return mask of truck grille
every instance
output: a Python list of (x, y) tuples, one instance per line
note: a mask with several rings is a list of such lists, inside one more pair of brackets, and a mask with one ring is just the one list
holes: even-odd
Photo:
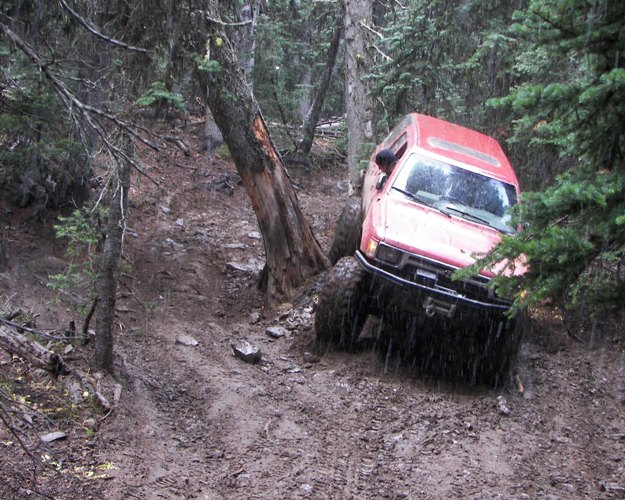
[(497, 297), (493, 290), (487, 286), (491, 279), (479, 276), (466, 280), (453, 281), (451, 277), (457, 268), (429, 259), (406, 252), (402, 252), (402, 256), (396, 265), (392, 265), (378, 261), (382, 269), (397, 276), (402, 279), (453, 295), (483, 302), (491, 302), (495, 304), (506, 304), (510, 302)]

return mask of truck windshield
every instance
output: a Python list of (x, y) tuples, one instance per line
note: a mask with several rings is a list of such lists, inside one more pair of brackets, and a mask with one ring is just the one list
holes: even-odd
[(410, 193), (411, 199), (436, 208), (448, 214), (464, 218), (480, 224), (487, 225), (505, 233), (515, 233), (515, 229), (508, 225), (510, 221), (509, 208), (517, 203), (517, 193), (513, 185), (433, 159), (413, 154), (404, 163), (393, 184), (396, 192)]

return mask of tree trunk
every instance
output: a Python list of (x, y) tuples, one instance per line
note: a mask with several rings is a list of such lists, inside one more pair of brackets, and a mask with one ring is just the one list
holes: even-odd
[(306, 279), (329, 266), (329, 262), (316, 239), (300, 208), (288, 176), (273, 144), (257, 103), (245, 79), (240, 67), (234, 47), (224, 31), (222, 24), (214, 23), (214, 29), (210, 41), (210, 58), (219, 64), (219, 69), (206, 73), (210, 90), (207, 100), (217, 124), (231, 153), (244, 186), (251, 200), (263, 237), (266, 256), (266, 263), (261, 282), (268, 305), (291, 297), (295, 288), (301, 285)]
[[(204, 151), (208, 154), (211, 154), (219, 145), (223, 144), (223, 137), (219, 128), (216, 124), (208, 104), (205, 104), (205, 119), (202, 151)], [(206, 99), (210, 91), (207, 87), (206, 92)]]
[[(112, 328), (114, 323), (117, 286), (127, 204), (127, 198), (130, 180), (130, 164), (120, 159), (116, 162), (117, 167), (111, 174), (111, 193), (109, 213), (97, 284), (96, 284), (98, 300), (96, 312), (95, 363), (98, 368), (110, 371), (112, 367), (113, 357), (113, 345), (114, 341)], [(131, 139), (127, 134), (123, 133), (122, 137), (123, 145), (123, 151), (130, 157)]]
[(251, 83), (255, 60), (255, 31), (257, 23), (257, 19), (261, 12), (261, 3), (251, 0), (244, 4), (240, 11), (239, 15), (241, 22), (245, 24), (238, 29), (234, 40), (237, 47), (239, 56), (239, 62), (243, 70), (246, 81)]
[(367, 166), (361, 162), (366, 160), (374, 140), (373, 104), (369, 95), (369, 86), (363, 78), (370, 70), (373, 64), (373, 58), (369, 52), (367, 38), (368, 33), (364, 26), (372, 26), (372, 0), (343, 0), (345, 11), (346, 89), (346, 98), (348, 143), (349, 195), (360, 190), (362, 179), (361, 171)]
[(303, 126), (302, 137), (299, 147), (300, 152), (304, 155), (308, 155), (311, 149), (314, 137), (316, 127), (327, 91), (330, 83), (337, 55), (343, 27), (343, 20), (341, 15), (337, 15), (336, 23), (331, 43), (326, 58), (325, 68), (320, 80), (319, 85), (312, 104), (305, 118)]

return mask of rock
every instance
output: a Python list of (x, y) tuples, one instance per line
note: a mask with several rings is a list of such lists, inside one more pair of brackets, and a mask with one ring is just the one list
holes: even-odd
[(507, 407), (507, 403), (504, 397), (500, 395), (500, 396), (497, 397), (497, 406), (499, 410), (503, 415), (508, 416), (510, 412), (509, 408)]
[(262, 355), (261, 351), (259, 348), (252, 346), (248, 341), (242, 341), (237, 344), (232, 344), (231, 346), (233, 350), (234, 355), (239, 358), (248, 363), (253, 364), (260, 362)]
[(58, 432), (54, 432), (39, 436), (42, 441), (47, 443), (52, 442), (58, 440), (63, 440), (67, 438), (67, 436), (64, 432), (60, 431), (56, 431)]
[(247, 234), (248, 238), (256, 240), (262, 240), (262, 236), (260, 232), (256, 231), (253, 231)]
[(92, 431), (97, 431), (98, 427), (98, 423), (96, 419), (94, 418), (86, 418), (83, 422), (83, 426), (87, 429), (91, 430)]
[(180, 227), (184, 227), (184, 220), (181, 218), (180, 218), (175, 221), (176, 226)]
[(188, 346), (195, 347), (199, 345), (199, 342), (195, 339), (187, 335), (180, 335), (176, 340), (176, 344), (180, 344)]
[(261, 314), (259, 312), (255, 311), (256, 312), (252, 312), (248, 317), (248, 322), (251, 324), (255, 324), (259, 322), (261, 318)]
[(271, 326), (273, 327), (268, 327), (266, 330), (266, 334), (270, 337), (276, 339), (284, 337), (288, 332), (285, 328), (278, 326)]
[(226, 263), (226, 268), (228, 269), (245, 272), (250, 271), (247, 267), (240, 263), (235, 261), (231, 261)]
[(64, 381), (64, 384), (68, 392), (69, 397), (72, 402), (77, 403), (84, 401), (83, 391), (82, 387), (79, 381), (74, 378), (69, 378)]
[(308, 352), (304, 352), (303, 358), (306, 363), (308, 363), (312, 364), (320, 362), (320, 357), (312, 353)]
[(226, 268), (229, 269), (244, 272), (259, 272), (263, 268), (264, 264), (257, 259), (250, 258), (247, 263), (243, 263), (236, 261), (231, 261), (226, 263)]
[(245, 244), (241, 243), (230, 243), (232, 244), (227, 244), (223, 245), (223, 248), (227, 249), (244, 250), (248, 247)]

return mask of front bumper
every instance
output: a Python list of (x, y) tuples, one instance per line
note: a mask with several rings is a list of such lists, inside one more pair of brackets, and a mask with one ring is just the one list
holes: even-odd
[(482, 296), (493, 295), (488, 293), (485, 284), (480, 297), (472, 296), (471, 292), (462, 290), (462, 282), (457, 281), (457, 287), (452, 288), (448, 280), (443, 284), (436, 278), (435, 273), (428, 272), (427, 277), (419, 281), (407, 279), (383, 268), (377, 261), (370, 261), (358, 250), (355, 256), (359, 262), (372, 276), (371, 293), (377, 296), (382, 309), (387, 302), (397, 305), (403, 309), (410, 310), (414, 312), (423, 311), (428, 317), (439, 316), (453, 318), (461, 311), (490, 316), (504, 316), (512, 305), (511, 301), (491, 296), (485, 300)]

